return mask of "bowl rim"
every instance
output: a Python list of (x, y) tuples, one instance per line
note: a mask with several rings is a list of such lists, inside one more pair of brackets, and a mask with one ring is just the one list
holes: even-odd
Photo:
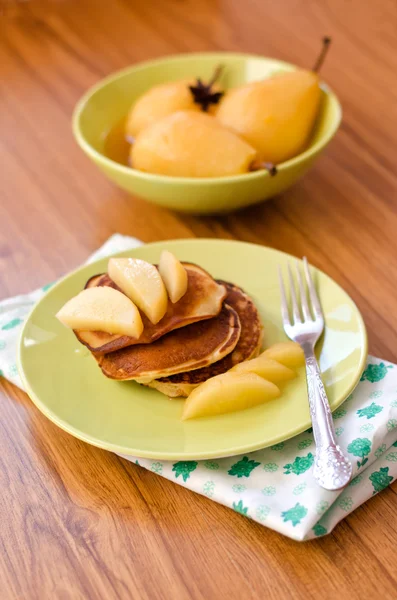
[[(206, 58), (225, 57), (239, 59), (248, 59), (265, 60), (273, 62), (288, 69), (295, 70), (300, 68), (299, 66), (276, 58), (255, 54), (239, 52), (217, 51), (219, 52), (196, 52), (180, 53), (143, 61), (116, 71), (101, 79), (89, 88), (77, 102), (74, 108), (72, 116), (72, 129), (74, 137), (81, 149), (95, 161), (102, 163), (106, 166), (122, 174), (146, 181), (177, 185), (193, 184), (200, 185), (221, 185), (228, 182), (235, 183), (244, 181), (270, 177), (269, 172), (264, 169), (247, 173), (218, 177), (205, 177), (201, 178), (174, 176), (142, 172), (112, 160), (94, 148), (87, 140), (81, 129), (80, 123), (81, 117), (90, 100), (99, 90), (130, 73), (143, 70), (148, 67), (181, 60), (188, 58), (200, 60)], [(288, 160), (277, 165), (277, 171), (284, 171), (303, 162), (323, 149), (332, 139), (339, 127), (342, 119), (342, 109), (341, 104), (337, 96), (325, 82), (321, 81), (320, 86), (323, 91), (331, 99), (336, 109), (336, 116), (329, 131), (316, 142), (299, 154)]]

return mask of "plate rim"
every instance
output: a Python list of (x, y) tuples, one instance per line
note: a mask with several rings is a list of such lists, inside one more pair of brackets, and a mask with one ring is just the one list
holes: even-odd
[[(92, 267), (106, 258), (128, 252), (133, 252), (140, 248), (148, 246), (152, 247), (183, 243), (201, 244), (210, 242), (225, 245), (241, 245), (263, 249), (278, 254), (292, 258), (298, 258), (286, 252), (267, 246), (238, 240), (214, 238), (180, 238), (146, 243), (127, 249), (113, 252), (90, 263), (83, 264), (58, 280), (34, 305), (26, 318), (18, 339), (17, 362), (18, 371), (26, 393), (40, 412), (56, 425), (74, 437), (91, 445), (120, 455), (157, 460), (203, 460), (230, 457), (257, 451), (288, 440), (311, 428), (311, 422), (293, 429), (287, 433), (272, 439), (270, 443), (266, 444), (256, 442), (251, 445), (246, 444), (233, 448), (232, 453), (228, 450), (217, 452), (201, 452), (192, 454), (188, 453), (158, 452), (127, 448), (110, 442), (106, 442), (85, 433), (61, 419), (45, 404), (33, 390), (24, 372), (23, 365), (23, 342), (25, 331), (38, 307), (45, 298), (52, 293), (66, 281), (72, 278), (87, 267)], [(345, 397), (335, 404), (333, 410), (339, 408), (359, 383), (368, 355), (368, 337), (366, 327), (360, 311), (355, 302), (345, 290), (326, 273), (312, 265), (310, 266), (327, 278), (349, 298), (355, 308), (363, 341), (361, 356), (358, 372), (359, 373), (348, 388)]]

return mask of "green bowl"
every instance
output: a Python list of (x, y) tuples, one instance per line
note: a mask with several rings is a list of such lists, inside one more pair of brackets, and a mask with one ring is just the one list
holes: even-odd
[(306, 172), (337, 131), (341, 120), (341, 106), (336, 96), (327, 86), (322, 85), (323, 99), (320, 112), (310, 144), (304, 152), (278, 166), (278, 174), (272, 178), (267, 171), (258, 171), (241, 175), (216, 178), (187, 178), (148, 174), (120, 164), (103, 155), (105, 136), (127, 113), (133, 102), (152, 86), (163, 82), (196, 76), (208, 80), (218, 64), (225, 66), (221, 82), (227, 88), (268, 77), (275, 72), (295, 70), (295, 66), (275, 59), (246, 54), (218, 52), (213, 53), (194, 53), (169, 57), (142, 63), (118, 72), (104, 79), (86, 93), (76, 106), (73, 117), (73, 131), (78, 143), (83, 150), (109, 178), (122, 188), (159, 205), (179, 211), (198, 214), (216, 214), (228, 212), (257, 203), (284, 192)]

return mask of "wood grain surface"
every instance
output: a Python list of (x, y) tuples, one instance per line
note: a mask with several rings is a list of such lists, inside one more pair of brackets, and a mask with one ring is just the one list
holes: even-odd
[[(114, 232), (134, 235), (147, 242), (168, 238), (199, 237), (235, 238), (275, 247), (299, 256), (306, 254), (311, 262), (327, 272), (348, 291), (361, 309), (368, 327), (371, 353), (397, 362), (396, 280), (397, 276), (397, 174), (395, 169), (397, 102), (397, 5), (395, 0), (322, 0), (244, 0), (116, 0), (0, 1), (0, 297), (21, 293), (55, 279), (81, 262)], [(350, 515), (328, 537), (303, 544), (295, 543), (221, 506), (104, 451), (88, 446), (61, 431), (38, 412), (26, 395), (3, 380), (0, 385), (0, 575), (2, 600), (159, 599), (228, 599), (396, 598), (397, 487), (396, 483)], [(145, 59), (182, 51), (233, 50), (259, 53), (311, 66), (323, 34), (331, 35), (335, 41), (322, 74), (341, 99), (345, 114), (340, 132), (310, 173), (288, 193), (257, 207), (222, 218), (197, 218), (177, 215), (132, 197), (110, 184), (79, 150), (72, 138), (70, 122), (73, 106), (86, 88), (114, 70)]]

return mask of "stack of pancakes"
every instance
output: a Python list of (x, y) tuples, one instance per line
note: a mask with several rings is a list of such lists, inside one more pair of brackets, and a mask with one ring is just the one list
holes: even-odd
[[(74, 331), (79, 341), (91, 351), (106, 377), (117, 380), (133, 380), (157, 389), (170, 397), (188, 396), (193, 389), (211, 377), (226, 372), (235, 365), (258, 355), (262, 344), (262, 327), (258, 312), (253, 302), (243, 290), (234, 284), (214, 279), (203, 269), (194, 264), (183, 262), (188, 275), (188, 288), (184, 296), (176, 304), (169, 303), (165, 316), (155, 325), (141, 312), (144, 329), (139, 339), (123, 335), (112, 335), (104, 332)], [(85, 287), (109, 286), (121, 291), (106, 273), (90, 278)]]

